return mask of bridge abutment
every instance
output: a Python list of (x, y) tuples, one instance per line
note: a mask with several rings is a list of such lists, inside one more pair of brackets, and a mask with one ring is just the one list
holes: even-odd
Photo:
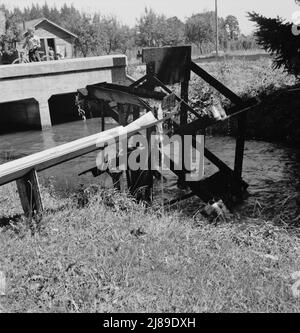
[[(49, 102), (51, 96), (73, 94), (79, 89), (84, 88), (89, 85), (105, 82), (112, 83), (131, 84), (126, 72), (127, 60), (126, 55), (112, 55), (106, 56), (86, 58), (70, 59), (25, 64), (7, 65), (1, 66), (0, 77), (0, 119), (6, 120), (8, 113), (4, 112), (2, 107), (2, 103), (19, 103), (16, 101), (35, 99), (38, 103), (38, 117), (36, 113), (36, 106), (25, 105), (21, 111), (19, 105), (17, 109), (13, 107), (10, 112), (17, 114), (9, 115), (20, 125), (24, 124), (24, 126), (30, 124), (46, 129), (52, 126)], [(56, 118), (61, 119), (71, 119), (73, 115), (67, 115), (72, 111), (72, 107), (68, 107), (61, 110), (62, 115), (56, 114)]]
[(20, 130), (41, 129), (41, 122), (38, 102), (34, 99), (27, 99), (18, 101), (0, 104), (0, 132), (4, 133), (16, 131)]
[(44, 130), (45, 130), (53, 125), (51, 121), (49, 104), (48, 99), (47, 97), (43, 97), (39, 99), (38, 100), (39, 107), (40, 121), (41, 129)]

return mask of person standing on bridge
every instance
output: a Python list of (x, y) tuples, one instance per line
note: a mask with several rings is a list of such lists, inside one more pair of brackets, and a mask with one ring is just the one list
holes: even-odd
[(24, 48), (28, 49), (28, 54), (30, 63), (31, 62), (36, 62), (41, 61), (40, 56), (38, 52), (38, 50), (40, 47), (40, 41), (38, 37), (34, 35), (34, 30), (30, 28), (29, 30), (28, 28), (28, 34), (27, 36), (24, 44), (23, 47)]

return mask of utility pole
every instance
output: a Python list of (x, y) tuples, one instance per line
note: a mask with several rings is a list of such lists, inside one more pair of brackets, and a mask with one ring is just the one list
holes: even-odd
[(218, 58), (219, 52), (219, 34), (218, 17), (218, 0), (215, 0), (215, 17), (216, 33), (216, 55)]

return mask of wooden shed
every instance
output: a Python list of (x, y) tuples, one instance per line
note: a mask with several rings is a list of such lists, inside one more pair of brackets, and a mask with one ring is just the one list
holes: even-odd
[[(21, 24), (21, 28), (23, 31), (24, 41), (27, 34), (27, 29), (31, 28), (35, 30), (35, 35), (40, 38), (41, 44), (41, 49), (48, 57), (49, 46), (53, 49), (55, 53), (60, 53), (66, 58), (72, 58), (75, 56), (74, 49), (74, 45), (75, 41), (78, 37), (71, 32), (51, 21), (45, 18), (41, 18), (33, 20), (24, 22)], [(23, 40), (20, 44), (23, 44)]]

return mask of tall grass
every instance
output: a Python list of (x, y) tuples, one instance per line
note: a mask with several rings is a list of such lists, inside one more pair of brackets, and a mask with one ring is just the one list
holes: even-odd
[[(53, 188), (43, 189), (42, 194), (46, 212), (36, 220), (27, 220), (23, 216), (15, 185), (0, 186), (0, 270), (5, 274), (7, 283), (6, 296), (0, 298), (0, 311), (5, 312), (300, 312), (300, 302), (293, 292), (295, 272), (300, 271), (300, 247), (299, 230), (295, 227), (299, 221), (299, 207), (290, 205), (292, 198), (285, 198), (279, 206), (266, 209), (257, 203), (240, 217), (236, 212), (226, 223), (210, 223), (194, 212), (188, 213), (186, 202), (165, 213), (137, 204), (130, 198), (122, 194), (102, 190), (95, 185), (67, 199), (61, 199)], [(218, 62), (208, 62), (201, 65), (240, 95), (255, 96), (262, 91), (272, 91), (276, 88), (295, 84), (294, 80), (280, 71), (271, 71), (270, 59), (262, 59), (258, 61), (226, 60)], [(201, 108), (215, 92), (199, 78), (192, 75), (190, 97), (194, 106)], [(130, 66), (130, 74), (138, 78), (145, 73), (144, 66)]]
[(0, 228), (0, 270), (4, 272), (8, 281), (6, 295), (0, 302), (4, 312), (298, 312), (300, 308), (299, 299), (294, 297), (291, 289), (294, 283), (291, 275), (300, 269), (300, 247), (299, 232), (285, 229), (262, 219), (254, 218), (241, 221), (233, 217), (231, 222), (216, 225), (208, 223), (200, 217), (189, 217), (178, 210), (172, 211), (163, 216), (134, 202), (123, 195), (95, 189), (85, 192), (85, 205), (79, 204), (79, 198), (75, 197), (63, 203), (43, 192), (47, 197), (46, 212), (34, 230), (23, 218), (8, 217), (8, 212), (19, 213), (15, 200), (15, 190), (10, 185), (0, 189), (2, 198), (6, 198), (6, 209), (1, 205), (7, 217), (5, 225)]

